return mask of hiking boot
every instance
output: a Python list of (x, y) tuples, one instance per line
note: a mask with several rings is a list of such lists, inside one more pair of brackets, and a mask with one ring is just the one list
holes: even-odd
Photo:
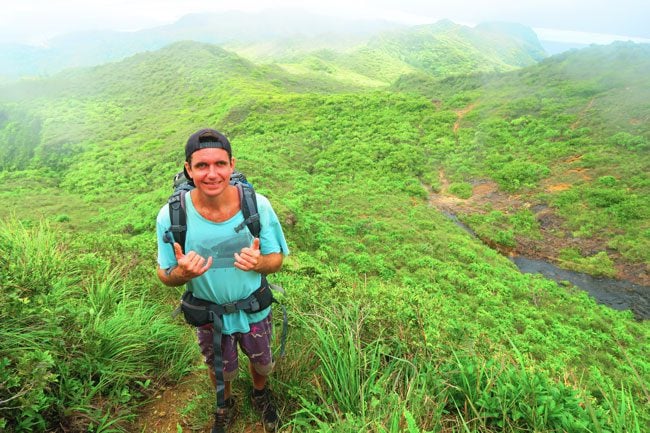
[(227, 428), (229, 428), (233, 421), (235, 416), (235, 404), (234, 399), (235, 398), (231, 397), (225, 400), (225, 407), (219, 407), (215, 412), (215, 419), (213, 427), (210, 433), (225, 433)]
[(262, 423), (266, 432), (275, 432), (279, 426), (280, 422), (275, 405), (274, 405), (271, 392), (267, 387), (260, 391), (254, 389), (251, 395), (252, 407), (262, 415)]

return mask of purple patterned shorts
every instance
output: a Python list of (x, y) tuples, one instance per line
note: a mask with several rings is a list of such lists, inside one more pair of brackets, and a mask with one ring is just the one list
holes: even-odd
[[(222, 335), (221, 343), (224, 375), (224, 380), (231, 381), (237, 376), (238, 366), (238, 355), (237, 344), (247, 356), (257, 373), (266, 376), (273, 370), (274, 363), (272, 358), (271, 347), (272, 325), (270, 312), (266, 318), (258, 322), (250, 324), (250, 333), (236, 333), (229, 335)], [(214, 358), (213, 341), (213, 328), (211, 323), (197, 328), (197, 333), (199, 345), (206, 364), (212, 366)]]

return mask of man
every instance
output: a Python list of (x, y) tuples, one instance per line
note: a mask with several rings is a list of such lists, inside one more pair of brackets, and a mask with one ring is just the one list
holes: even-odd
[[(261, 228), (259, 238), (254, 238), (248, 229), (236, 230), (243, 220), (239, 193), (236, 187), (230, 184), (230, 177), (234, 170), (235, 164), (230, 143), (224, 135), (212, 129), (203, 129), (190, 136), (185, 147), (185, 175), (194, 182), (195, 188), (184, 195), (187, 218), (187, 228), (184, 251), (179, 243), (165, 243), (165, 235), (170, 229), (169, 205), (162, 206), (157, 218), (158, 256), (158, 277), (166, 286), (178, 286), (186, 284), (196, 297), (220, 304), (232, 303), (246, 298), (261, 286), (262, 276), (279, 271), (285, 255), (289, 252), (279, 221), (268, 200), (260, 194), (256, 195)], [(253, 384), (252, 399), (253, 407), (261, 412), (264, 426), (267, 431), (275, 431), (280, 423), (266, 380), (274, 367), (271, 352), (271, 326), (270, 307), (255, 313), (240, 311), (222, 315), (222, 347), (225, 408), (217, 409), (213, 431), (223, 431), (232, 420), (234, 401), (231, 395), (231, 383), (237, 374), (238, 344), (249, 359)], [(213, 363), (214, 356), (212, 324), (197, 328), (199, 344), (213, 384), (217, 386)]]

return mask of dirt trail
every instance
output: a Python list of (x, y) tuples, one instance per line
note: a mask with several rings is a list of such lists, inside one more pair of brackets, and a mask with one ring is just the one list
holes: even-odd
[[(132, 430), (133, 432), (170, 433), (178, 433), (178, 426), (184, 427), (185, 423), (180, 412), (184, 409), (186, 404), (198, 395), (198, 390), (200, 386), (200, 380), (195, 374), (173, 387), (167, 387), (163, 388), (155, 395), (153, 400), (143, 408), (137, 422)], [(206, 432), (210, 427), (206, 426)]]
[(463, 109), (455, 111), (457, 118), (456, 122), (454, 123), (453, 130), (454, 134), (458, 134), (457, 133), (460, 127), (460, 123), (464, 116), (475, 108), (476, 104), (472, 103)]
[[(204, 371), (198, 371), (190, 375), (174, 386), (161, 388), (150, 402), (141, 408), (139, 417), (130, 430), (133, 433), (168, 433), (189, 432), (209, 432), (212, 427), (212, 418), (203, 426), (196, 426), (190, 418), (182, 413), (190, 402), (198, 397), (206, 389), (207, 381)], [(244, 418), (240, 407), (234, 424), (229, 431), (233, 433), (265, 433), (261, 422), (251, 422)], [(209, 399), (205, 404), (214, 405), (213, 400)], [(243, 402), (238, 398), (237, 405), (241, 406)]]
[[(492, 181), (486, 181), (475, 184), (470, 199), (461, 199), (448, 193), (449, 182), (442, 169), (439, 173), (440, 192), (435, 193), (429, 189), (429, 204), (441, 210), (455, 215), (470, 214), (484, 214), (490, 209), (509, 214), (521, 209), (530, 209), (534, 214), (540, 226), (541, 239), (531, 239), (516, 237), (516, 248), (506, 248), (500, 245), (495, 245), (489, 240), (483, 239), (488, 245), (507, 255), (520, 255), (531, 258), (544, 260), (559, 264), (559, 251), (566, 248), (576, 248), (584, 255), (591, 255), (601, 251), (606, 251), (615, 264), (617, 271), (617, 278), (626, 280), (646, 286), (650, 285), (650, 278), (647, 267), (642, 264), (629, 264), (615, 251), (607, 248), (608, 239), (596, 237), (586, 238), (576, 238), (565, 228), (563, 219), (557, 215), (553, 209), (542, 203), (532, 203), (517, 195), (511, 195), (499, 190), (498, 185)], [(573, 186), (569, 183), (553, 183), (548, 181), (541, 186), (549, 193), (567, 190)], [(568, 170), (578, 177), (587, 178), (586, 170)], [(578, 156), (573, 157), (573, 161), (578, 160)]]

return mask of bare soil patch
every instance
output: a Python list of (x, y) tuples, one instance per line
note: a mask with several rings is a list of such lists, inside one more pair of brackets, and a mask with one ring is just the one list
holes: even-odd
[(457, 118), (456, 122), (454, 123), (453, 130), (453, 131), (455, 135), (458, 131), (460, 127), (460, 123), (464, 116), (468, 113), (473, 110), (476, 104), (473, 103), (460, 110), (455, 111)]
[(577, 161), (581, 159), (582, 159), (583, 155), (575, 155), (568, 158), (563, 162), (568, 163), (572, 163)]
[[(211, 432), (213, 420), (208, 420), (205, 425), (196, 425), (196, 420), (189, 419), (189, 415), (183, 415), (183, 411), (191, 401), (197, 398), (200, 394), (205, 392), (206, 386), (210, 386), (208, 377), (204, 369), (192, 373), (179, 383), (171, 386), (162, 387), (154, 396), (152, 400), (141, 408), (139, 417), (130, 430), (133, 433), (178, 433), (180, 428), (184, 433), (193, 432)], [(240, 394), (240, 390), (234, 390), (237, 408), (234, 422), (228, 432), (237, 433), (265, 433), (261, 421), (252, 421), (243, 410), (243, 406), (247, 404), (242, 400), (244, 396)], [(214, 405), (214, 396), (204, 403), (210, 405), (210, 411)]]
[(567, 173), (570, 173), (575, 174), (581, 178), (583, 180), (588, 181), (592, 179), (592, 177), (588, 174), (587, 173), (588, 169), (584, 168), (577, 168), (575, 169), (571, 169), (567, 170)]
[(570, 184), (564, 183), (560, 183), (558, 184), (554, 184), (547, 187), (546, 190), (548, 192), (558, 192), (567, 190), (571, 188), (573, 186)]
[[(170, 433), (178, 433), (178, 426), (184, 427), (184, 422), (180, 412), (191, 399), (197, 396), (199, 387), (199, 380), (198, 375), (194, 374), (175, 386), (161, 388), (159, 392), (155, 394), (153, 400), (143, 408), (137, 422), (134, 427), (133, 432)], [(205, 431), (209, 431), (210, 427), (207, 425)]]

